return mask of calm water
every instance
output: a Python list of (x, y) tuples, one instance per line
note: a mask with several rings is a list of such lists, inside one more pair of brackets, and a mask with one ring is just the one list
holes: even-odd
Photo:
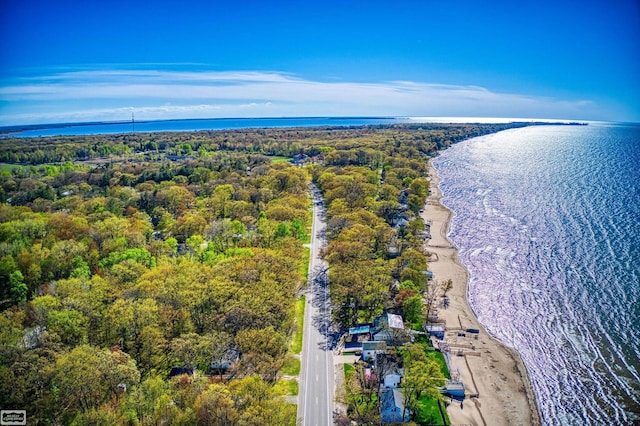
[[(319, 126), (345, 126), (390, 124), (408, 122), (408, 118), (362, 117), (309, 117), (305, 118), (235, 118), (213, 119), (190, 119), (136, 122), (132, 128), (132, 122), (79, 124), (57, 125), (57, 127), (52, 127), (29, 130), (11, 134), (11, 136), (19, 137), (57, 136), (128, 133), (132, 131), (139, 132), (184, 131), (211, 130), (218, 130), (254, 128), (302, 127)], [(0, 127), (0, 133), (4, 130)]]
[(639, 424), (640, 417), (640, 125), (591, 125), (584, 127), (545, 126), (511, 130), (462, 142), (445, 151), (434, 163), (442, 180), (443, 202), (455, 212), (449, 235), (460, 250), (460, 258), (470, 272), (469, 299), (480, 320), (493, 335), (518, 350), (527, 366), (544, 423), (577, 425)]

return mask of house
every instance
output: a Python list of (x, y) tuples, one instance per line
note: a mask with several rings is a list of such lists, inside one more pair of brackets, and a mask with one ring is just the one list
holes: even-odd
[(362, 343), (362, 357), (363, 361), (368, 361), (372, 359), (375, 360), (377, 354), (385, 353), (387, 349), (386, 342), (382, 341), (367, 341)]
[(292, 164), (299, 166), (303, 164), (308, 161), (309, 157), (305, 154), (296, 154), (291, 161)]
[(376, 357), (376, 367), (381, 376), (381, 384), (383, 388), (390, 389), (394, 389), (399, 387), (403, 376), (404, 376), (404, 364), (402, 355), (395, 353), (384, 353), (386, 354), (381, 354)]
[(391, 225), (394, 229), (403, 228), (407, 226), (409, 222), (408, 218), (405, 214), (401, 214), (399, 215), (394, 217), (391, 221)]
[(394, 345), (405, 340), (406, 336), (402, 316), (396, 314), (388, 313), (375, 319), (374, 324), (373, 340), (384, 341), (388, 344)]
[(211, 361), (210, 366), (211, 369), (220, 373), (224, 372), (230, 369), (240, 358), (240, 354), (238, 349), (234, 348), (227, 350), (221, 358)]
[(358, 325), (354, 327), (350, 327), (349, 330), (349, 335), (352, 336), (357, 336), (363, 334), (369, 334), (370, 332), (370, 325), (366, 324), (367, 325)]
[(439, 339), (444, 339), (446, 329), (445, 324), (441, 323), (436, 323), (434, 324), (428, 324), (424, 326), (424, 327), (425, 332), (429, 333), (429, 335), (433, 336)]
[(393, 370), (384, 376), (383, 383), (383, 387), (391, 389), (395, 389), (399, 387), (401, 380), (403, 376), (397, 370)]
[(400, 329), (404, 329), (404, 325), (403, 320), (401, 315), (391, 313), (387, 313), (374, 319), (374, 324), (373, 322), (374, 329), (389, 328)]
[(380, 421), (384, 423), (405, 422), (409, 420), (411, 414), (409, 409), (405, 410), (404, 397), (400, 389), (388, 389), (380, 392)]

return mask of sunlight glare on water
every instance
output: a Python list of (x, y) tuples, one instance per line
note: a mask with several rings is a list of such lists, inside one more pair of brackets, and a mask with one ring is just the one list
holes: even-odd
[(628, 424), (640, 421), (640, 262), (640, 126), (592, 125), (588, 126), (539, 126), (510, 130), (465, 141), (451, 147), (435, 160), (434, 164), (442, 180), (443, 202), (455, 212), (449, 235), (460, 250), (460, 258), (470, 271), (469, 296), (472, 307), (489, 332), (518, 351), (526, 364), (545, 424)]

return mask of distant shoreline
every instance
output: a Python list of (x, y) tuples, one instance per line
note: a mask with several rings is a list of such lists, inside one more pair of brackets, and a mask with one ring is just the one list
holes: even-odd
[[(403, 124), (409, 125), (432, 124), (485, 124), (526, 123), (532, 125), (585, 125), (589, 123), (569, 120), (515, 118), (459, 117), (435, 117), (347, 116), (318, 116), (316, 117), (268, 117), (246, 118), (239, 117), (147, 120), (127, 120), (57, 123), (31, 124), (7, 126), (0, 126), (0, 137), (21, 137), (76, 136), (107, 134), (161, 132), (234, 130), (238, 129), (265, 128), (344, 126), (390, 125)], [(59, 133), (55, 131), (65, 129)]]

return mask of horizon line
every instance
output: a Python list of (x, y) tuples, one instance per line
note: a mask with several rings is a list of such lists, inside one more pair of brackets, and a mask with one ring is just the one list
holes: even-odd
[(127, 124), (132, 122), (139, 123), (169, 122), (176, 121), (212, 121), (235, 120), (292, 120), (315, 119), (326, 119), (347, 120), (352, 119), (375, 120), (396, 120), (401, 119), (421, 123), (437, 122), (442, 123), (480, 123), (485, 124), (519, 122), (535, 122), (566, 123), (570, 122), (595, 123), (619, 123), (640, 124), (632, 121), (602, 120), (569, 119), (551, 118), (521, 117), (491, 116), (422, 116), (392, 115), (320, 115), (284, 116), (264, 116), (256, 117), (246, 116), (175, 118), (147, 119), (136, 120), (134, 119), (110, 120), (43, 122), (36, 123), (0, 125), (0, 129), (17, 128), (53, 128), (62, 126), (66, 127)]

